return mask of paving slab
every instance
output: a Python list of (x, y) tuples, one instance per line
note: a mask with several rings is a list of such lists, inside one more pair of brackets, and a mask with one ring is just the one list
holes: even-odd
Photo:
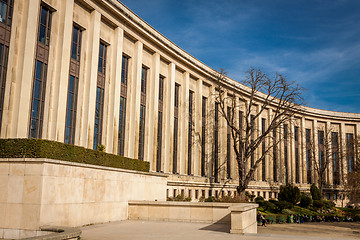
[(88, 226), (81, 228), (82, 232), (81, 240), (115, 240), (119, 239), (126, 240), (141, 240), (145, 239), (150, 240), (160, 240), (164, 239), (179, 240), (189, 239), (204, 240), (216, 239), (217, 240), (257, 240), (298, 239), (321, 240), (359, 239), (360, 239), (360, 223), (316, 223), (294, 224), (273, 224), (266, 227), (258, 227), (258, 234), (247, 234), (243, 235), (235, 234), (230, 234), (230, 225), (226, 224), (185, 223), (174, 222), (142, 221), (131, 220), (125, 221), (102, 224)]

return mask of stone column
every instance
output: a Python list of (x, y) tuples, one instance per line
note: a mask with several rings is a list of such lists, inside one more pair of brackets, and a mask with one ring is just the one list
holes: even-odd
[(141, 90), (141, 82), (142, 64), (142, 60), (143, 42), (137, 41), (134, 47), (134, 54), (132, 67), (133, 75), (132, 73), (133, 78), (128, 82), (127, 95), (127, 114), (129, 114), (129, 117), (127, 117), (128, 133), (125, 137), (125, 155), (131, 158), (138, 158), (139, 134), (140, 108)]
[[(273, 146), (269, 151), (269, 155), (267, 163), (267, 179), (271, 180), (269, 181), (274, 181), (273, 174)], [(267, 126), (269, 126), (270, 122), (271, 122), (273, 113), (271, 108), (270, 107), (268, 111), (268, 115), (267, 120), (268, 118)], [(268, 136), (269, 136), (267, 144), (268, 144), (269, 147), (271, 143), (272, 145), (273, 143), (273, 138), (272, 140), (273, 135), (273, 131), (271, 131)]]
[[(150, 162), (150, 168), (152, 171), (156, 171), (157, 144), (158, 122), (158, 115), (159, 95), (160, 59), (159, 53), (154, 53), (152, 57), (153, 61), (151, 72), (151, 81), (148, 81), (147, 86), (147, 93), (149, 93), (149, 96), (147, 96), (148, 102), (146, 114), (147, 114), (147, 122), (149, 127), (146, 127), (148, 135), (145, 146), (145, 159)], [(164, 91), (164, 99), (167, 97)], [(165, 79), (164, 84), (165, 84), (167, 79)], [(162, 155), (164, 156), (164, 152)], [(163, 170), (163, 166), (161, 169)], [(163, 118), (164, 120), (164, 113)], [(164, 136), (164, 130), (163, 133)]]
[(214, 177), (214, 171), (213, 167), (214, 161), (214, 141), (215, 141), (214, 137), (214, 133), (215, 105), (215, 87), (216, 86), (212, 85), (209, 88), (209, 94), (207, 107), (206, 124), (206, 129), (207, 139), (206, 143), (207, 155), (207, 166), (205, 169), (206, 176), (210, 177)]
[(194, 110), (193, 121), (195, 125), (194, 127), (195, 129), (195, 134), (193, 134), (193, 143), (194, 141), (193, 148), (193, 174), (199, 176), (201, 175), (201, 167), (200, 169), (201, 163), (201, 137), (202, 127), (202, 87), (203, 83), (202, 79), (198, 79), (196, 83), (196, 92), (194, 93), (195, 97), (194, 102)]
[(325, 137), (325, 142), (323, 143), (328, 145), (326, 146), (325, 147), (325, 151), (326, 149), (330, 152), (328, 153), (325, 152), (325, 158), (331, 158), (326, 160), (329, 163), (325, 173), (326, 175), (326, 183), (332, 185), (333, 183), (333, 164), (332, 145), (332, 137), (331, 126), (330, 122), (326, 122), (326, 128), (324, 132), (325, 134), (324, 139)]
[(346, 136), (345, 123), (342, 122), (340, 125), (340, 143), (341, 151), (343, 156), (341, 159), (340, 166), (341, 164), (340, 178), (341, 184), (345, 184), (346, 183), (347, 171), (348, 171), (347, 156)]
[(288, 164), (289, 170), (288, 168), (289, 174), (289, 182), (291, 183), (295, 183), (296, 181), (296, 171), (295, 152), (295, 129), (294, 131), (295, 126), (294, 121), (295, 121), (293, 117), (291, 117), (289, 124), (289, 133), (288, 137), (289, 149), (289, 153)]
[(187, 174), (187, 161), (188, 139), (188, 119), (189, 111), (188, 107), (189, 95), (189, 78), (190, 76), (188, 72), (183, 73), (183, 85), (181, 85), (180, 91), (179, 106), (179, 126), (178, 145), (180, 164), (178, 165), (179, 167), (179, 173), (182, 174)]
[(315, 164), (317, 164), (318, 166), (319, 161), (318, 156), (319, 158), (318, 145), (318, 127), (317, 120), (313, 120), (313, 140), (312, 138), (314, 150), (312, 150), (315, 154), (314, 159), (312, 159), (312, 167), (313, 171), (312, 173), (313, 177), (312, 178), (312, 182), (315, 183), (318, 181), (318, 175), (315, 169)]
[[(6, 91), (5, 91), (3, 115), (1, 131), (1, 137), (8, 138), (27, 138), (29, 130), (29, 117), (31, 105), (31, 98), (33, 79), (35, 53), (36, 49), (37, 33), (39, 12), (40, 0), (31, 0), (27, 1), (14, 1), (14, 12), (18, 12), (20, 14), (14, 14), (12, 23), (13, 27), (11, 33), (7, 73), (6, 78)], [(16, 30), (15, 26), (19, 27)], [(14, 40), (16, 36), (17, 41)]]
[(91, 24), (92, 28), (87, 30), (88, 38), (86, 48), (84, 45), (84, 51), (88, 52), (88, 56), (84, 63), (85, 65), (84, 74), (84, 78), (79, 80), (79, 89), (84, 89), (83, 93), (78, 95), (78, 102), (81, 103), (82, 108), (81, 115), (79, 119), (80, 123), (80, 128), (79, 145), (84, 146), (82, 147), (92, 148), (94, 132), (95, 110), (96, 93), (97, 83), (97, 67), (93, 67), (98, 65), (99, 46), (100, 40), (100, 34), (101, 14), (95, 10), (91, 14)]
[(299, 136), (299, 153), (301, 157), (300, 158), (300, 176), (299, 174), (300, 179), (299, 179), (301, 184), (303, 183), (307, 183), (306, 179), (307, 179), (306, 157), (306, 132), (305, 119), (303, 116), (300, 121)]
[(163, 121), (165, 124), (163, 130), (163, 144), (164, 148), (163, 152), (164, 166), (164, 172), (169, 173), (172, 165), (173, 154), (174, 120), (174, 115), (175, 93), (175, 75), (176, 67), (174, 63), (169, 63), (169, 76), (164, 86), (164, 102)]
[(121, 81), (122, 61), (123, 34), (123, 29), (118, 27), (114, 31), (114, 42), (111, 48), (111, 61), (109, 61), (109, 84), (107, 84), (108, 88), (107, 92), (109, 97), (108, 107), (107, 110), (108, 110), (106, 115), (104, 115), (104, 119), (106, 122), (105, 142), (104, 140), (106, 152), (116, 154), (118, 150), (117, 148), (118, 142), (118, 136), (120, 100)]

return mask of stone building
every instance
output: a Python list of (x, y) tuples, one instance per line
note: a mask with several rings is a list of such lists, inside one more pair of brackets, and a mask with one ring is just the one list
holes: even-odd
[[(223, 167), (215, 174), (212, 167), (214, 160), (212, 153), (215, 148), (214, 143), (192, 144), (197, 141), (190, 131), (201, 132), (202, 127), (206, 126), (205, 137), (215, 129), (209, 111), (215, 109), (213, 95), (216, 85), (214, 78), (216, 72), (177, 46), (117, 0), (0, 0), (0, 138), (42, 138), (95, 149), (102, 144), (108, 153), (117, 154), (150, 162), (151, 171), (167, 174), (167, 189), (163, 189), (169, 198), (181, 194), (191, 197), (195, 201), (201, 197), (235, 194), (237, 176), (235, 169), (228, 177)], [(303, 114), (295, 117), (294, 123), (288, 126), (292, 136), (279, 148), (279, 160), (276, 164), (269, 156), (255, 174), (255, 179), (249, 185), (249, 192), (269, 198), (276, 197), (279, 185), (284, 183), (284, 170), (288, 173), (288, 181), (307, 191), (314, 180), (314, 172), (307, 156), (306, 143), (309, 139), (316, 139), (315, 146), (319, 149), (318, 141), (327, 129), (331, 129), (334, 142), (340, 149), (351, 139), (360, 134), (360, 114), (335, 112), (304, 107)], [(331, 200), (340, 201), (344, 181), (353, 164), (353, 155), (340, 158), (340, 164), (331, 164), (327, 172), (326, 196)], [(228, 162), (225, 151), (227, 142), (225, 128), (219, 128), (219, 165), (230, 164), (232, 169), (236, 168), (234, 153)], [(241, 94), (243, 86), (229, 78), (232, 87)], [(220, 125), (224, 127), (224, 122), (220, 119)]]

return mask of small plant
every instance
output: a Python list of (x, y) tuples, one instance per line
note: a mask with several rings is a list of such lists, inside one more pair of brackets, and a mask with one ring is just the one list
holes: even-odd
[(286, 201), (294, 205), (295, 204), (299, 201), (300, 195), (300, 191), (298, 187), (294, 186), (291, 184), (287, 184), (284, 186), (285, 185), (280, 186), (279, 198), (279, 201)]
[(101, 152), (105, 152), (105, 146), (103, 145), (97, 145), (97, 150)]
[(304, 208), (308, 208), (313, 202), (313, 201), (310, 196), (307, 196), (309, 195), (303, 193), (300, 197), (300, 201), (299, 206)]

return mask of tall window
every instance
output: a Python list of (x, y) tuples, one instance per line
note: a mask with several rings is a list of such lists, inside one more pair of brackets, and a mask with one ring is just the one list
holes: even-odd
[(129, 61), (129, 57), (128, 57), (124, 55), (122, 57), (122, 63), (121, 82), (120, 103), (119, 116), (118, 137), (118, 155), (124, 156), (125, 136), (126, 116), (126, 107), (127, 87), (128, 71)]
[(306, 163), (307, 179), (307, 183), (310, 184), (312, 183), (312, 171), (311, 173), (312, 166), (311, 149), (311, 129), (306, 129)]
[(11, 27), (11, 23), (13, 4), (13, 0), (0, 0), (0, 36), (2, 36), (0, 39), (0, 133), (1, 131), (1, 127), (3, 111), (4, 98), (5, 92), (6, 78), (8, 58), (8, 52), (10, 43)]
[(104, 43), (100, 42), (99, 51), (98, 66), (97, 87), (96, 98), (95, 115), (94, 136), (93, 144), (93, 148), (96, 149), (98, 145), (101, 145), (102, 137), (103, 114), (104, 102), (104, 93), (105, 81), (106, 59), (106, 55), (107, 47)]
[[(250, 115), (250, 119), (251, 135), (251, 146), (254, 142), (254, 138), (255, 126), (255, 117), (254, 115)], [(255, 163), (255, 156), (254, 151), (251, 153), (250, 162), (251, 160), (250, 164), (251, 164), (250, 166), (252, 169)], [(251, 180), (255, 180), (254, 173), (251, 179)]]
[(124, 156), (125, 135), (125, 128), (126, 110), (126, 98), (122, 96), (120, 98), (119, 121), (118, 130), (118, 155)]
[(69, 72), (70, 72), (69, 77), (68, 89), (67, 100), (67, 106), (65, 128), (65, 143), (74, 144), (75, 131), (76, 119), (77, 105), (78, 83), (80, 63), (81, 43), (81, 37), (82, 33), (80, 28), (76, 26), (73, 26), (72, 41), (71, 56)]
[(320, 173), (323, 169), (325, 164), (324, 147), (324, 131), (320, 130), (318, 132), (318, 139), (319, 161), (319, 165)]
[(161, 76), (159, 78), (159, 90), (158, 109), (158, 123), (157, 142), (157, 154), (156, 167), (156, 171), (159, 172), (161, 171), (161, 158), (162, 140), (162, 123), (163, 105), (163, 92), (164, 78), (165, 77)]
[(239, 144), (240, 158), (241, 160), (242, 154), (242, 150), (243, 146), (242, 144), (243, 128), (243, 112), (241, 111), (239, 111), (239, 131), (240, 129), (239, 138)]
[(298, 183), (300, 182), (300, 172), (299, 150), (299, 127), (295, 126), (294, 131), (295, 149), (295, 182)]
[(284, 167), (285, 175), (284, 173), (285, 179), (285, 183), (289, 183), (289, 176), (288, 159), (288, 125), (286, 124), (283, 125), (284, 129)]
[(273, 130), (273, 179), (276, 183), (278, 181), (277, 174), (277, 130), (275, 127)]
[(38, 36), (37, 47), (34, 76), (32, 97), (31, 106), (30, 122), (29, 133), (29, 138), (41, 138), (42, 134), (43, 115), (46, 85), (49, 44), (51, 28), (51, 16), (52, 14), (50, 10), (44, 6), (41, 5), (40, 10), (40, 19), (38, 27)]
[(205, 142), (206, 136), (206, 105), (207, 99), (206, 97), (202, 97), (202, 124), (201, 143), (201, 176), (205, 176), (206, 175), (205, 170), (206, 149), (206, 140)]
[(174, 110), (174, 130), (173, 149), (173, 173), (177, 173), (177, 158), (178, 150), (177, 152), (178, 146), (178, 117), (179, 99), (179, 87), (181, 87), (177, 84), (175, 84), (175, 88)]
[(346, 133), (346, 154), (347, 158), (348, 170), (349, 173), (353, 171), (354, 167), (354, 149), (353, 134), (351, 133)]
[[(231, 178), (231, 129), (229, 125), (227, 127), (227, 154), (226, 161), (227, 159), (226, 170), (226, 178), (229, 179)], [(231, 121), (232, 118), (231, 113), (231, 107), (227, 107), (227, 116), (230, 121)]]
[(332, 137), (332, 153), (333, 171), (333, 184), (335, 185), (339, 185), (340, 183), (340, 171), (339, 156), (338, 151), (339, 153), (339, 147), (338, 134), (337, 132), (333, 132), (331, 133)]
[(194, 95), (193, 91), (189, 91), (189, 110), (188, 129), (188, 172), (187, 170), (188, 175), (191, 175), (192, 171), (192, 142), (193, 118), (193, 95)]
[(141, 92), (140, 109), (140, 113), (139, 138), (139, 142), (138, 157), (140, 160), (144, 160), (144, 150), (145, 130), (145, 122), (146, 102), (146, 90), (147, 82), (148, 68), (144, 66), (142, 67), (141, 82)]
[[(263, 157), (262, 162), (262, 181), (265, 181), (266, 179), (266, 168), (265, 153), (266, 149), (264, 148), (266, 148), (265, 143), (265, 138), (262, 142), (262, 153)], [(261, 130), (263, 135), (265, 133), (266, 121), (266, 119), (264, 118), (262, 118), (262, 128)]]
[(218, 157), (219, 133), (219, 103), (215, 103), (215, 107), (214, 126), (214, 174), (215, 182), (219, 182), (218, 173)]

